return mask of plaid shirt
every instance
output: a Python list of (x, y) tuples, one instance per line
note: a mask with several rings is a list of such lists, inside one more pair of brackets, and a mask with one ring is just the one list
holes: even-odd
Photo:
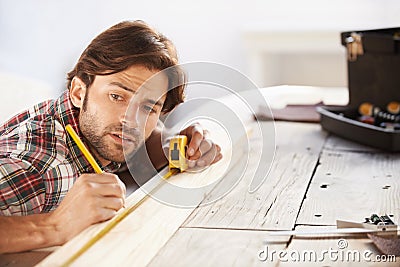
[[(75, 180), (83, 173), (93, 173), (94, 171), (75, 143), (65, 131), (65, 126), (70, 123), (80, 136), (78, 121), (79, 109), (75, 108), (70, 101), (69, 91), (67, 89), (58, 99), (45, 101), (36, 105), (30, 109), (17, 115), (0, 127), (0, 215), (26, 215), (47, 212), (55, 209), (60, 203), (73, 185)], [(117, 170), (120, 164), (112, 163), (105, 168), (109, 172)]]

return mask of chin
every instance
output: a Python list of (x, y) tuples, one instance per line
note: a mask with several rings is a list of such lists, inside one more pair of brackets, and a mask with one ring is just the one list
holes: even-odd
[(105, 158), (107, 160), (118, 163), (123, 163), (127, 160), (124, 159), (126, 158), (122, 156), (122, 157), (120, 156), (124, 154), (121, 151), (121, 155), (115, 156), (109, 156)]
[(125, 163), (126, 162), (125, 158), (123, 159), (115, 159), (110, 161), (112, 161), (118, 163)]
[(126, 157), (130, 157), (132, 155), (137, 151), (137, 147), (136, 147), (129, 149), (125, 149), (122, 151), (121, 151), (116, 154), (112, 155), (107, 155), (106, 159), (110, 161), (116, 162), (118, 163), (122, 163), (126, 162)]

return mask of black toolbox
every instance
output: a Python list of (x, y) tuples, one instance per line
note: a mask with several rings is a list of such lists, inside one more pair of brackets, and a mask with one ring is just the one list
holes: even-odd
[(400, 28), (382, 29), (345, 32), (341, 33), (341, 43), (346, 47), (348, 55), (348, 73), (349, 105), (342, 107), (318, 107), (317, 110), (321, 116), (321, 124), (324, 129), (345, 138), (370, 146), (390, 151), (400, 151), (400, 130), (394, 129), (388, 129), (358, 121), (358, 109), (360, 105), (365, 102), (369, 102), (383, 110), (389, 102), (394, 101), (400, 102)]

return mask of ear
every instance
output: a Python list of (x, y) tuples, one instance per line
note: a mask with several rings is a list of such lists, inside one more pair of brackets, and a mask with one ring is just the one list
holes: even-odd
[(75, 76), (71, 81), (70, 94), (71, 101), (74, 106), (78, 108), (81, 108), (83, 105), (84, 98), (86, 93), (86, 88), (87, 90), (85, 83), (79, 78)]

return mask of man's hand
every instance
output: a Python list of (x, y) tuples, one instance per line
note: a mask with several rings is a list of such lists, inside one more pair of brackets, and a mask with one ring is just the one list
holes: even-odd
[[(152, 133), (150, 137), (146, 140), (145, 147), (141, 147), (141, 149), (134, 154), (133, 158), (130, 162), (132, 168), (138, 170), (138, 177), (142, 177), (142, 180), (150, 179), (155, 173), (163, 168), (168, 164), (169, 138), (162, 140), (162, 133), (163, 127), (162, 122), (159, 122), (157, 128)], [(188, 164), (191, 169), (197, 166), (203, 168), (218, 161), (222, 158), (221, 149), (220, 147), (208, 138), (208, 131), (203, 129), (199, 123), (194, 123), (179, 133), (187, 136), (189, 141), (187, 152)], [(145, 167), (143, 165), (147, 166), (142, 160), (143, 154), (145, 158), (149, 157), (153, 166)], [(148, 173), (140, 173), (142, 169), (149, 170), (155, 170)], [(174, 134), (170, 132), (164, 136), (171, 136)]]
[(58, 208), (54, 212), (37, 214), (26, 216), (0, 216), (0, 253), (11, 252), (16, 252), (63, 244), (67, 241), (92, 224), (111, 219), (123, 205), (125, 200), (125, 186), (116, 175), (107, 173), (102, 174), (84, 174), (79, 177)]
[(213, 141), (208, 138), (208, 131), (203, 129), (199, 123), (195, 123), (180, 132), (180, 134), (188, 136), (188, 145), (186, 155), (188, 162), (189, 168), (199, 167), (203, 167), (208, 166), (217, 162), (222, 159), (221, 149), (219, 145), (215, 144)]
[(110, 219), (115, 215), (117, 211), (123, 207), (125, 200), (126, 189), (124, 184), (120, 180), (117, 175), (108, 173), (100, 174), (84, 174), (79, 177), (60, 205), (51, 215), (52, 220), (61, 232), (61, 236), (67, 241), (89, 226), (96, 223)]

